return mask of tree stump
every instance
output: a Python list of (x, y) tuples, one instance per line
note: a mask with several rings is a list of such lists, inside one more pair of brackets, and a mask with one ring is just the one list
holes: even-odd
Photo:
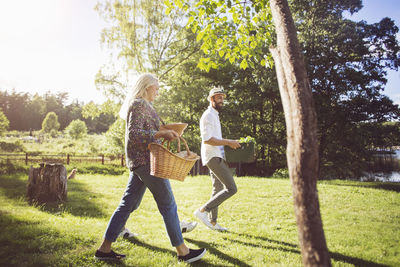
[(66, 169), (62, 164), (58, 163), (41, 163), (39, 168), (33, 168), (31, 165), (29, 172), (29, 176), (27, 192), (27, 197), (30, 203), (37, 203), (41, 204), (50, 202), (61, 201), (65, 201), (67, 198), (67, 173)]

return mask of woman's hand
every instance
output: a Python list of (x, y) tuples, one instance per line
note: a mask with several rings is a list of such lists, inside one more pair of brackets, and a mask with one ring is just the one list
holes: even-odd
[(178, 132), (177, 134), (174, 130), (164, 129), (166, 128), (161, 128), (157, 133), (156, 131), (155, 138), (160, 139), (160, 138), (164, 138), (169, 141), (171, 141), (175, 139), (179, 138)]

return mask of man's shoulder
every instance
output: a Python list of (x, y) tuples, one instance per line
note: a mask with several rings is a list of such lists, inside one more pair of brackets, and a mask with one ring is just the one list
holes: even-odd
[(207, 120), (212, 119), (213, 115), (210, 110), (209, 108), (207, 109), (203, 112), (203, 113), (201, 117), (201, 120)]

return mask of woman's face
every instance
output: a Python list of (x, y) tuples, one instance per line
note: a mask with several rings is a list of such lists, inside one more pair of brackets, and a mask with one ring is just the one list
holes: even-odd
[(147, 99), (149, 102), (153, 102), (158, 94), (159, 87), (158, 83), (157, 85), (153, 85), (149, 87), (145, 90), (147, 90)]

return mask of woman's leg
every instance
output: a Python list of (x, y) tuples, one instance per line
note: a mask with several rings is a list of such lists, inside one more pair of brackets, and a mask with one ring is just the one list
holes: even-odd
[(145, 165), (135, 170), (135, 171), (146, 186), (151, 192), (157, 204), (158, 208), (160, 212), (163, 217), (166, 229), (171, 242), (172, 246), (177, 247), (177, 249), (184, 244), (183, 238), (180, 227), (176, 204), (169, 180), (160, 178), (150, 175), (150, 169), (149, 165)]
[(102, 245), (99, 250), (104, 252), (108, 252), (111, 248), (111, 243), (116, 240), (120, 232), (124, 226), (129, 217), (130, 213), (137, 209), (140, 204), (146, 189), (146, 187), (143, 182), (139, 179), (138, 175), (133, 172), (130, 172), (129, 179), (126, 189), (117, 209), (116, 209), (111, 217), (104, 236), (104, 241)]

